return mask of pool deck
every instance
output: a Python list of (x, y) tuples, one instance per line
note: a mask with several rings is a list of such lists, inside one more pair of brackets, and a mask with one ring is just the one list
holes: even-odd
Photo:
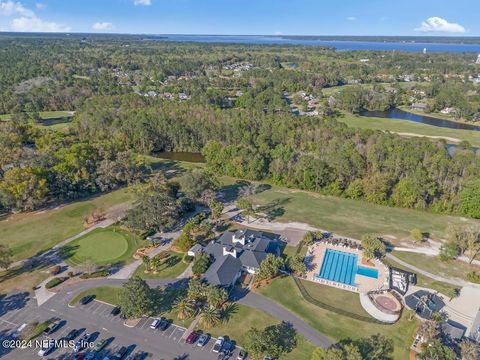
[[(338, 246), (321, 242), (318, 242), (310, 246), (309, 246), (305, 260), (307, 267), (307, 271), (306, 276), (307, 280), (321, 283), (350, 291), (362, 293), (367, 293), (371, 291), (382, 289), (388, 289), (387, 272), (387, 267), (377, 260), (373, 260), (368, 264), (362, 262), (362, 252), (356, 249), (352, 249), (348, 247)], [(378, 278), (376, 279), (364, 276), (355, 275), (355, 284), (358, 286), (353, 286), (324, 279), (318, 277), (324, 258), (327, 249), (331, 249), (356, 254), (358, 257), (358, 265), (363, 267), (374, 268), (378, 271)]]

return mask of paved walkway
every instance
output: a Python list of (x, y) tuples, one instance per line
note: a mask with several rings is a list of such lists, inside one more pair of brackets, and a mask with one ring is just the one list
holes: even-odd
[(364, 309), (369, 315), (378, 320), (387, 323), (395, 323), (398, 319), (400, 315), (400, 314), (394, 315), (396, 314), (388, 314), (381, 311), (375, 307), (375, 306), (370, 299), (367, 294), (360, 293), (359, 295), (361, 304)]
[[(154, 236), (163, 239), (161, 245), (156, 248), (146, 256), (152, 258), (161, 252), (169, 249), (174, 240), (176, 240), (180, 235), (182, 231), (176, 231), (178, 232), (159, 233)], [(122, 267), (119, 271), (108, 277), (112, 279), (128, 279), (134, 274), (138, 267), (142, 265), (143, 261), (140, 259)]]
[(326, 336), (320, 333), (294, 314), (284, 307), (257, 293), (249, 292), (241, 296), (237, 303), (242, 304), (249, 306), (266, 313), (278, 319), (289, 323), (301, 334), (315, 345), (320, 347), (327, 348), (334, 343)]
[(27, 262), (35, 261), (35, 259), (39, 259), (41, 261), (47, 260), (47, 258), (53, 257), (57, 256), (57, 250), (58, 250), (67, 244), (87, 234), (96, 229), (101, 228), (105, 228), (115, 223), (117, 220), (110, 219), (106, 219), (75, 235), (66, 239), (52, 247), (53, 248), (42, 254), (18, 261), (15, 262), (10, 265), (10, 268), (18, 267), (23, 265)]
[(193, 276), (192, 268), (193, 264), (193, 263), (194, 262), (190, 263), (183, 273), (176, 277), (179, 279), (185, 278), (189, 278)]

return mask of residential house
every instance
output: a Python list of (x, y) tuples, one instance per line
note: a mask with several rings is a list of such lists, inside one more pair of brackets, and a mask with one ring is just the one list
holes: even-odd
[(427, 104), (423, 103), (412, 103), (411, 108), (412, 110), (421, 111), (425, 111), (427, 107)]

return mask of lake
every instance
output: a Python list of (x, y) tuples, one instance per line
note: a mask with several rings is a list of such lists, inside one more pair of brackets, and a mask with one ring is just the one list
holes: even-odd
[(202, 154), (198, 153), (184, 152), (160, 152), (155, 154), (154, 155), (154, 156), (162, 159), (166, 159), (178, 161), (182, 161), (194, 163), (204, 163), (205, 159)]
[(363, 116), (382, 118), (386, 118), (394, 120), (406, 120), (425, 124), (440, 127), (453, 129), (468, 130), (480, 131), (480, 126), (464, 123), (457, 122), (423, 115), (416, 114), (404, 111), (399, 109), (394, 108), (386, 111), (364, 111), (359, 114)]
[(144, 40), (180, 42), (224, 43), (239, 44), (270, 45), (292, 45), (333, 47), (338, 51), (361, 50), (371, 50), (390, 51), (421, 52), (425, 48), (430, 52), (444, 52), (463, 53), (467, 52), (480, 53), (480, 44), (446, 43), (433, 43), (406, 41), (397, 42), (391, 41), (370, 41), (338, 40), (328, 40), (301, 38), (293, 38), (277, 36), (271, 36), (223, 35), (178, 35), (168, 35), (150, 36)]

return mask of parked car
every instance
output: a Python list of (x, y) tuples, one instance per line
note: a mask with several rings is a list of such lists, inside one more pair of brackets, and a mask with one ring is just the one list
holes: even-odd
[(224, 340), (223, 344), (220, 350), (220, 353), (224, 355), (231, 355), (232, 352), (234, 348), (234, 346), (233, 342), (228, 340)]
[(94, 298), (94, 296), (92, 295), (88, 295), (81, 298), (80, 303), (83, 305), (85, 305), (92, 301)]
[(160, 330), (164, 331), (169, 327), (170, 323), (165, 317), (161, 317), (159, 322), (158, 327)]
[(135, 354), (135, 355), (131, 357), (131, 360), (142, 360), (147, 358), (148, 354), (148, 353), (141, 351), (140, 351)]
[(119, 314), (120, 314), (121, 310), (119, 306), (116, 306), (111, 310), (111, 314), (115, 316)]
[(90, 353), (87, 353), (84, 359), (85, 360), (94, 360), (96, 356), (96, 353), (92, 352), (88, 352)]
[(46, 335), (48, 335), (53, 333), (60, 327), (61, 323), (61, 320), (59, 319), (55, 319), (54, 321), (50, 323), (48, 327), (42, 332)]
[(247, 356), (247, 352), (243, 349), (241, 349), (238, 356), (237, 355), (237, 360), (245, 360)]
[(205, 346), (208, 342), (210, 338), (211, 337), (207, 334), (201, 334), (197, 343), (197, 346), (201, 347)]
[(153, 319), (155, 320), (151, 323), (150, 328), (152, 329), (156, 329), (160, 323), (160, 319)]
[(107, 345), (108, 341), (107, 339), (102, 339), (96, 343), (94, 348), (94, 352), (98, 352), (102, 350)]
[(74, 344), (73, 350), (74, 352), (78, 352), (84, 348), (86, 344), (85, 343), (89, 341), (91, 336), (90, 334), (86, 333)]
[(219, 353), (223, 345), (224, 339), (225, 341), (224, 337), (219, 337), (216, 341), (212, 349), (213, 352), (215, 353)]
[(123, 359), (126, 355), (128, 351), (128, 348), (123, 346), (115, 353), (113, 359), (118, 360), (119, 360)]
[(38, 355), (44, 357), (42, 356), (46, 356), (53, 350), (54, 346), (54, 342), (52, 341), (50, 342), (49, 342), (47, 346), (43, 347), (39, 350)]
[(78, 334), (78, 330), (74, 329), (72, 329), (68, 334), (64, 336), (64, 340), (68, 341), (72, 340), (77, 337)]
[(189, 344), (193, 344), (198, 339), (199, 335), (199, 333), (195, 331), (192, 331), (188, 336), (186, 339), (186, 343)]

